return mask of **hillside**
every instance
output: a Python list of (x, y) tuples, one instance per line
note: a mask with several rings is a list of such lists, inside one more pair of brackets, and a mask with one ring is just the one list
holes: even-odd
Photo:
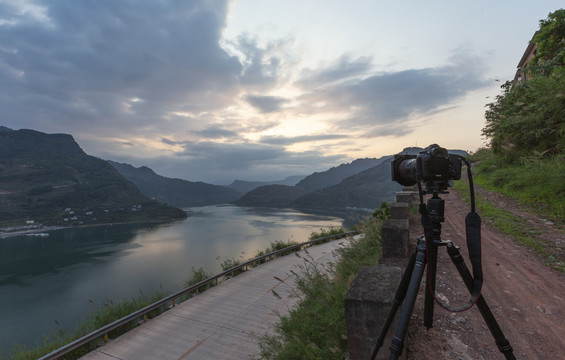
[(397, 192), (401, 190), (401, 186), (390, 179), (390, 165), (392, 157), (389, 157), (380, 164), (345, 179), (338, 184), (315, 191), (302, 196), (291, 202), (291, 207), (301, 209), (319, 209), (334, 213), (339, 213), (346, 212), (348, 208), (365, 209), (369, 209), (373, 210), (379, 206), (381, 202), (390, 202), (394, 197)]
[(239, 206), (268, 207), (289, 207), (292, 201), (307, 193), (306, 191), (296, 186), (274, 185), (269, 185), (263, 186), (249, 192), (239, 199), (232, 203)]
[(293, 186), (297, 184), (301, 180), (305, 177), (301, 175), (297, 175), (295, 176), (290, 176), (282, 180), (268, 181), (254, 181), (236, 180), (226, 187), (236, 190), (242, 194), (244, 194), (261, 186), (274, 185), (280, 185)]
[(86, 154), (74, 140), (72, 136), (67, 134), (47, 134), (31, 130), (12, 130), (3, 127), (0, 132), (0, 200), (1, 226), (23, 225), (28, 219), (48, 225), (70, 225), (133, 221), (161, 221), (186, 218), (186, 213), (178, 209), (160, 204), (142, 195), (132, 183), (126, 180), (111, 166), (105, 161)]
[(162, 203), (177, 207), (182, 207), (201, 206), (226, 203), (236, 200), (241, 196), (241, 192), (222, 186), (214, 185), (201, 182), (195, 182), (179, 179), (168, 178), (157, 174), (152, 170), (146, 167), (142, 167), (136, 168), (131, 165), (127, 164), (108, 161), (121, 175), (136, 185), (140, 192), (145, 195)]
[(367, 208), (374, 209), (383, 201), (390, 201), (394, 196), (394, 192), (398, 190), (400, 186), (390, 180), (390, 164), (391, 156), (377, 159), (359, 159), (347, 164), (343, 164), (320, 173), (314, 173), (308, 176), (294, 186), (285, 186), (277, 185), (263, 186), (249, 192), (233, 203), (242, 206), (290, 207), (306, 210), (329, 212), (336, 214), (342, 214), (349, 210), (345, 208)]
[(307, 192), (315, 191), (329, 186), (336, 185), (346, 178), (380, 164), (385, 159), (383, 158), (376, 159), (374, 158), (355, 159), (353, 162), (346, 164), (342, 164), (320, 173), (316, 172), (308, 176), (299, 182), (296, 186)]
[[(326, 212), (337, 215), (341, 215), (356, 210), (368, 211), (378, 208), (382, 202), (390, 202), (401, 188), (399, 184), (391, 180), (391, 162), (394, 156), (386, 156), (376, 159), (358, 159), (348, 164), (342, 164), (323, 172), (311, 174), (294, 186), (263, 186), (249, 192), (233, 204), (247, 206), (290, 207), (305, 210)], [(423, 149), (416, 147), (404, 148), (401, 154), (416, 155)], [(463, 150), (449, 150), (450, 153), (464, 156), (469, 155)]]

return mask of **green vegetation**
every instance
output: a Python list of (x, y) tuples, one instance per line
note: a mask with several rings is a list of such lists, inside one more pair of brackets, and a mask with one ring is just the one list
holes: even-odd
[(565, 173), (565, 154), (560, 154), (543, 160), (532, 158), (523, 158), (518, 162), (513, 162), (491, 150), (481, 149), (471, 158), (474, 163), (474, 180), (477, 185), (490, 190), (499, 192), (517, 200), (522, 204), (530, 208), (536, 213), (555, 222), (563, 221), (565, 217), (565, 181), (562, 180)]
[[(32, 349), (28, 349), (24, 346), (15, 346), (10, 358), (12, 360), (34, 360), (51, 352), (87, 334), (130, 314), (161, 299), (165, 296), (159, 293), (149, 297), (143, 294), (141, 294), (136, 298), (115, 303), (111, 301), (107, 301), (104, 306), (93, 313), (89, 320), (84, 323), (76, 330), (72, 332), (67, 332), (62, 330), (53, 336), (46, 339), (42, 345)], [(99, 344), (92, 343), (71, 352), (60, 358), (66, 360), (77, 359), (86, 354)], [(107, 334), (110, 338), (114, 338), (128, 331), (137, 326), (137, 322), (131, 322)], [(146, 316), (149, 318), (159, 315), (165, 309), (158, 309)]]
[(565, 185), (563, 181), (565, 166), (565, 11), (561, 9), (549, 14), (548, 18), (540, 21), (540, 30), (534, 38), (537, 48), (537, 54), (528, 66), (529, 80), (515, 83), (508, 82), (502, 86), (503, 93), (497, 96), (494, 102), (487, 105), (486, 117), (486, 125), (483, 129), (483, 135), (490, 140), (490, 148), (477, 151), (472, 160), (476, 162), (476, 183), (488, 189), (500, 192), (512, 197), (553, 221), (565, 219)]
[(380, 255), (381, 245), (380, 228), (381, 220), (376, 217), (371, 217), (362, 226), (365, 236), (357, 240), (351, 241), (351, 246), (339, 249), (339, 261), (335, 265), (321, 266), (310, 260), (305, 264), (305, 274), (297, 278), (297, 286), (300, 294), (301, 302), (297, 308), (291, 311), (289, 315), (281, 318), (280, 323), (276, 325), (274, 334), (264, 336), (260, 341), (261, 354), (260, 359), (283, 359), (287, 360), (300, 359), (336, 359), (343, 360), (347, 353), (347, 342), (345, 320), (344, 299), (353, 278), (361, 266), (370, 265), (376, 265)]
[(532, 65), (538, 73), (547, 74), (565, 66), (565, 44), (563, 40), (565, 32), (565, 9), (561, 9), (549, 14), (547, 19), (540, 20), (540, 29), (533, 40), (536, 44), (536, 54), (532, 61)]
[(313, 240), (318, 239), (324, 237), (340, 234), (343, 234), (345, 231), (343, 227), (331, 227), (326, 229), (322, 228), (321, 227), (320, 232), (316, 232), (316, 231), (312, 232), (309, 237), (309, 240)]
[[(563, 184), (556, 181), (541, 182), (535, 181), (529, 184), (524, 183), (531, 180), (532, 176), (544, 176), (544, 170), (529, 172), (519, 166), (508, 166), (502, 170), (491, 170), (485, 174), (484, 167), (488, 168), (491, 161), (496, 161), (497, 157), (491, 151), (482, 150), (472, 157), (474, 160), (480, 159), (473, 178), (476, 185), (489, 190), (501, 193), (517, 200), (525, 205), (539, 216), (544, 216), (550, 218), (554, 215), (553, 221), (563, 220), (563, 215), (556, 215), (564, 212), (564, 200), (562, 195), (560, 199), (550, 199), (552, 192), (559, 187), (563, 190)], [(558, 270), (565, 271), (564, 260), (555, 257), (550, 248), (545, 246), (544, 240), (536, 230), (521, 218), (509, 211), (497, 206), (477, 192), (475, 192), (476, 207), (484, 222), (496, 230), (508, 236), (521, 245), (529, 248), (537, 252), (544, 258), (548, 265)], [(469, 203), (468, 181), (455, 181), (453, 189), (459, 192)], [(493, 178), (497, 179), (507, 173), (515, 173), (505, 182), (493, 181)], [(522, 191), (505, 190), (513, 187), (512, 183), (521, 183), (520, 187)], [(548, 183), (554, 184), (548, 190), (543, 185)], [(540, 202), (542, 197), (548, 202)], [(545, 162), (540, 165), (545, 166)]]
[[(471, 157), (474, 167), (474, 175), (475, 183), (482, 188), (503, 194), (516, 200), (538, 216), (548, 219), (560, 226), (564, 226), (565, 212), (565, 183), (563, 179), (565, 168), (565, 11), (561, 9), (549, 14), (547, 19), (540, 21), (540, 29), (533, 39), (537, 48), (536, 55), (527, 67), (528, 80), (516, 82), (508, 82), (502, 85), (502, 93), (496, 97), (495, 101), (487, 105), (485, 116), (487, 125), (483, 128), (483, 134), (490, 142), (489, 147), (478, 151)], [(491, 202), (478, 195), (476, 200), (478, 209), (485, 220), (496, 229), (515, 239), (518, 243), (533, 249), (542, 255), (555, 268), (563, 270), (563, 259), (556, 259), (560, 254), (551, 250), (556, 244), (547, 244), (545, 240), (522, 219), (503, 209), (497, 207)]]
[(540, 30), (534, 38), (537, 48), (536, 55), (527, 68), (529, 76), (527, 81), (509, 82), (502, 85), (503, 94), (497, 96), (494, 102), (487, 105), (487, 110), (485, 114), (486, 124), (482, 134), (490, 140), (490, 144), (493, 151), (513, 163), (519, 163), (524, 158), (532, 158), (545, 159), (549, 157), (563, 155), (565, 147), (565, 10), (561, 9), (549, 14), (548, 19), (540, 21)]
[(0, 185), (2, 190), (2, 198), (0, 204), (0, 227), (22, 226), (26, 224), (26, 220), (34, 220), (36, 224), (43, 224), (49, 226), (66, 226), (125, 222), (168, 221), (186, 218), (186, 213), (179, 209), (159, 203), (142, 195), (134, 184), (126, 180), (106, 161), (85, 154), (70, 135), (60, 134), (47, 134), (30, 130), (0, 130)]

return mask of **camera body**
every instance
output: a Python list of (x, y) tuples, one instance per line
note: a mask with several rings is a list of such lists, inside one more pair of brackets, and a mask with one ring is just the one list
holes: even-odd
[(450, 186), (449, 180), (459, 180), (461, 177), (461, 157), (458, 155), (449, 154), (447, 150), (436, 144), (432, 144), (422, 151), (417, 155), (396, 155), (392, 163), (392, 180), (404, 186), (410, 186), (414, 185), (420, 181), (425, 183), (428, 187), (436, 187), (443, 190)]

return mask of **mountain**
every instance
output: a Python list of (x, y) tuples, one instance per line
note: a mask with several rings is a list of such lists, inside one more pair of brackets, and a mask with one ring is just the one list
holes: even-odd
[(255, 189), (247, 193), (239, 199), (232, 203), (239, 206), (268, 207), (289, 207), (292, 201), (307, 193), (306, 191), (296, 186), (274, 185), (266, 185)]
[(69, 134), (48, 134), (31, 130), (13, 130), (3, 127), (0, 130), (0, 218), (2, 226), (21, 224), (28, 220), (32, 220), (48, 225), (67, 225), (141, 221), (164, 221), (186, 218), (186, 213), (179, 209), (161, 204), (142, 195), (135, 185), (125, 179), (106, 161), (86, 154)]
[(241, 193), (233, 189), (227, 187), (209, 184), (202, 182), (193, 182), (185, 180), (164, 177), (157, 174), (152, 170), (144, 166), (136, 168), (131, 165), (127, 164), (108, 161), (121, 175), (136, 185), (141, 193), (160, 202), (179, 207), (202, 206), (216, 204), (228, 203), (241, 197)]
[(316, 172), (308, 176), (299, 182), (296, 186), (299, 187), (305, 191), (309, 192), (317, 190), (337, 184), (348, 177), (375, 166), (381, 163), (384, 158), (366, 158), (354, 160), (353, 162), (346, 164), (342, 164), (320, 173)]
[[(349, 164), (343, 164), (320, 173), (314, 173), (306, 177), (294, 186), (263, 186), (250, 191), (233, 204), (243, 206), (289, 207), (304, 210), (329, 212), (336, 215), (347, 213), (351, 210), (371, 210), (379, 207), (382, 202), (388, 202), (394, 199), (395, 194), (403, 188), (398, 183), (391, 180), (391, 162), (394, 156), (386, 156), (376, 159), (358, 159)], [(399, 154), (416, 155), (424, 149), (416, 147), (407, 147)], [(449, 153), (465, 156), (469, 155), (463, 150), (449, 150)]]
[(342, 164), (320, 173), (316, 172), (304, 178), (294, 186), (269, 185), (259, 187), (247, 193), (241, 198), (234, 202), (234, 204), (242, 206), (288, 207), (297, 199), (307, 194), (339, 183), (344, 179), (382, 163), (387, 158), (373, 159), (365, 158), (367, 159), (359, 159), (347, 164)]
[(401, 190), (402, 186), (391, 180), (390, 170), (392, 157), (387, 157), (380, 164), (345, 179), (338, 184), (303, 195), (290, 202), (290, 207), (305, 210), (320, 210), (336, 214), (343, 213), (353, 209), (368, 209), (373, 210), (378, 207), (383, 202), (389, 202), (394, 198), (396, 193)]
[(295, 176), (290, 176), (282, 180), (261, 182), (262, 181), (252, 181), (236, 180), (231, 184), (226, 186), (233, 189), (243, 194), (244, 194), (257, 188), (262, 186), (273, 185), (280, 185), (293, 186), (305, 177), (302, 175), (297, 175)]

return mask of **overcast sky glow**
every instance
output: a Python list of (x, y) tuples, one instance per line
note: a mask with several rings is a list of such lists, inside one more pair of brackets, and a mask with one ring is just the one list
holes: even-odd
[(27, 128), (50, 133), (70, 133), (88, 154), (138, 166), (147, 165), (163, 176), (226, 184), (236, 179), (271, 180), (323, 170), (362, 157), (378, 157), (398, 152), (408, 146), (425, 146), (435, 142), (445, 147), (474, 151), (485, 143), (480, 134), (484, 123), (484, 106), (498, 94), (500, 84), (513, 78), (517, 64), (540, 21), (562, 6), (562, 1), (449, 1), (307, 0), (189, 0), (136, 1), (130, 0), (0, 0), (0, 125), (15, 129)]

